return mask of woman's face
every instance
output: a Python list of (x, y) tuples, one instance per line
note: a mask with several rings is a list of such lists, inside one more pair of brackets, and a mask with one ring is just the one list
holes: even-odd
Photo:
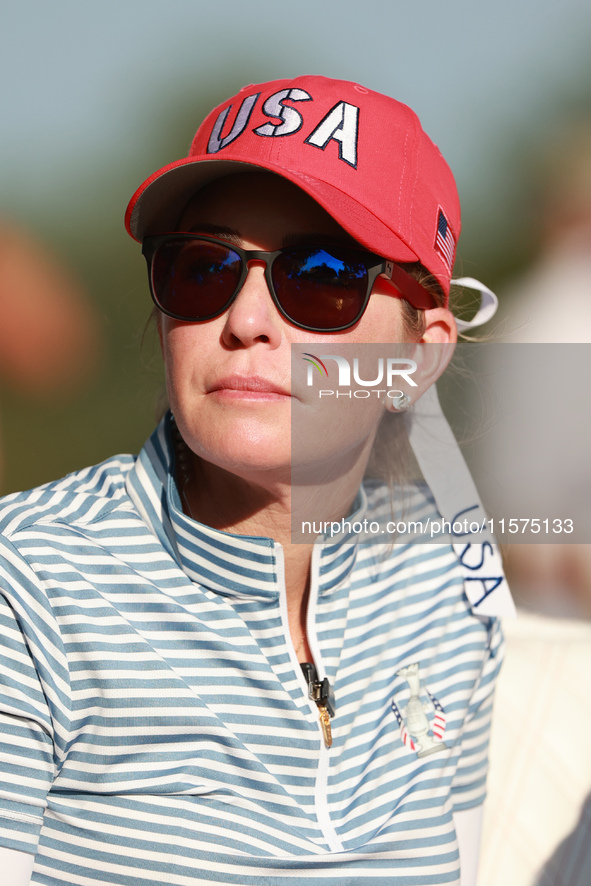
[[(290, 469), (292, 404), (305, 408), (306, 393), (301, 385), (291, 391), (291, 343), (305, 343), (317, 351), (318, 343), (325, 343), (405, 341), (400, 299), (380, 292), (379, 277), (364, 315), (354, 327), (339, 334), (317, 334), (297, 328), (279, 314), (268, 290), (262, 264), (252, 264), (243, 287), (228, 310), (217, 318), (201, 323), (182, 322), (161, 314), (159, 326), (165, 365), (169, 403), (186, 444), (201, 458), (246, 479), (260, 477), (261, 472)], [(245, 249), (272, 251), (302, 240), (354, 242), (318, 204), (291, 183), (265, 172), (243, 174), (222, 179), (206, 187), (187, 205), (177, 229), (232, 239)], [(349, 428), (352, 435), (366, 436), (372, 429)], [(374, 427), (382, 410), (373, 410), (371, 421)]]

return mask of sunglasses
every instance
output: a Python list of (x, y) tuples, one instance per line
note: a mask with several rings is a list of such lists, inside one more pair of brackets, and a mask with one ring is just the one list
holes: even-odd
[(252, 261), (264, 261), (266, 283), (277, 309), (285, 319), (302, 329), (314, 332), (338, 332), (354, 326), (364, 314), (376, 278), (382, 274), (393, 296), (406, 299), (417, 308), (432, 308), (434, 299), (416, 280), (393, 262), (359, 249), (339, 246), (293, 246), (270, 252), (242, 249), (217, 238), (191, 233), (169, 233), (144, 237), (142, 250), (147, 261), (151, 294), (155, 304), (165, 314), (182, 321), (201, 322), (220, 316), (228, 309), (242, 288)]

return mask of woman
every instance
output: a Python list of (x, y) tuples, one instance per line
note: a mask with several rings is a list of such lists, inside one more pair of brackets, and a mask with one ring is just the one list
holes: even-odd
[[(361, 485), (384, 403), (393, 411), (425, 401), (426, 427), (443, 426), (431, 386), (451, 357), (457, 326), (446, 304), (460, 216), (455, 184), (446, 163), (407, 107), (356, 84), (306, 77), (247, 87), (212, 113), (197, 131), (189, 157), (160, 170), (139, 188), (128, 207), (127, 228), (144, 246), (156, 306), (171, 409), (137, 459), (124, 455), (4, 502), (2, 588), (5, 662), (2, 697), (5, 772), (0, 799), (0, 838), (12, 886), (31, 883), (80, 884), (345, 882), (459, 883), (458, 834), (464, 884), (474, 882), (479, 813), (483, 801), (492, 690), (500, 660), (498, 618), (504, 602), (502, 573), (492, 580), (481, 570), (493, 547), (478, 544), (479, 562), (469, 560), (470, 537), (444, 544), (356, 543), (353, 532), (297, 544), (292, 534), (292, 469), (303, 470), (322, 519), (359, 521), (378, 512), (391, 493), (381, 484)], [(406, 362), (408, 386), (388, 389), (356, 420), (346, 421), (317, 448), (297, 440), (321, 411), (313, 386), (291, 369), (291, 348), (313, 361), (345, 345), (359, 348), (383, 342), (406, 342), (415, 356), (423, 343), (436, 345), (427, 358)], [(410, 508), (432, 518), (458, 511), (456, 483), (440, 491), (418, 422), (409, 437), (440, 511), (424, 486), (415, 487)], [(459, 471), (456, 453), (446, 452), (446, 482)]]

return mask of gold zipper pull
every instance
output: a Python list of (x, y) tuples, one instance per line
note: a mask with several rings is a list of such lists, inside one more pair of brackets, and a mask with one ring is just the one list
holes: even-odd
[(332, 744), (332, 734), (329, 714), (326, 706), (318, 704), (320, 722), (324, 739), (325, 745), (329, 749)]
[(324, 740), (326, 748), (330, 748), (332, 744), (332, 734), (330, 718), (335, 716), (335, 704), (334, 693), (329, 681), (326, 677), (321, 681), (318, 680), (317, 671), (314, 663), (301, 663), (301, 668), (308, 684), (308, 690), (309, 698), (315, 702), (318, 708), (319, 714), (319, 718)]

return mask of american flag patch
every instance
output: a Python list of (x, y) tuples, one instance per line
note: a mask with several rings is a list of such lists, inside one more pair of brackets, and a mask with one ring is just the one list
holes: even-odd
[(435, 696), (428, 690), (426, 690), (429, 697), (434, 707), (435, 711), (434, 721), (432, 725), (432, 732), (434, 737), (440, 740), (442, 739), (446, 729), (446, 719), (445, 712), (441, 704)]
[(437, 251), (443, 259), (450, 272), (453, 266), (456, 247), (456, 242), (450, 226), (442, 209), (439, 209), (437, 224), (437, 229), (435, 241), (435, 247)]
[(400, 729), (400, 737), (405, 746), (414, 751), (416, 748), (415, 744), (411, 737), (408, 733), (402, 716), (396, 703), (392, 698), (391, 705)]

